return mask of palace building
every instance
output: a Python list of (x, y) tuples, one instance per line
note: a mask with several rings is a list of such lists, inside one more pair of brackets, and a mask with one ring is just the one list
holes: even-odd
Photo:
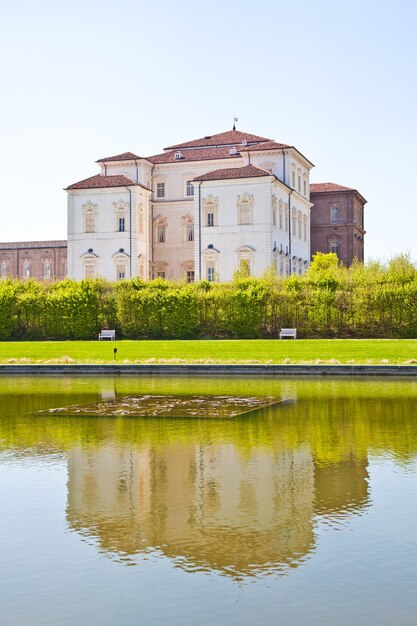
[(170, 146), (160, 154), (144, 157), (129, 152), (97, 160), (100, 173), (68, 187), (68, 276), (78, 279), (95, 276), (103, 276), (112, 280), (138, 276), (145, 279), (158, 277), (193, 280), (231, 280), (236, 269), (244, 265), (253, 275), (260, 276), (273, 263), (280, 274), (304, 273), (310, 261), (310, 191), (309, 174), (313, 164), (295, 147), (233, 129), (226, 132)]
[(45, 280), (69, 277), (79, 280), (90, 277), (103, 277), (109, 280), (119, 280), (137, 276), (146, 280), (159, 277), (175, 280), (197, 281), (203, 279), (229, 281), (237, 269), (243, 268), (252, 275), (259, 276), (273, 266), (279, 275), (303, 274), (309, 266), (311, 256), (316, 252), (335, 252), (346, 265), (364, 258), (364, 205), (366, 201), (357, 190), (330, 183), (310, 184), (310, 171), (313, 165), (296, 147), (234, 129), (233, 130), (169, 146), (162, 153), (145, 157), (129, 152), (98, 159), (99, 172), (66, 188), (68, 196), (68, 241), (0, 243), (0, 277), (15, 276)]

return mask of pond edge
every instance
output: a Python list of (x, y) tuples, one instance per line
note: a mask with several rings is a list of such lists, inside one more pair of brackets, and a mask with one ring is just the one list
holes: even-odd
[(125, 364), (31, 364), (11, 365), (0, 365), (0, 376), (20, 375), (31, 376), (104, 375), (163, 376), (282, 376), (391, 376), (417, 376), (417, 365), (365, 365), (287, 364), (283, 365), (265, 364)]

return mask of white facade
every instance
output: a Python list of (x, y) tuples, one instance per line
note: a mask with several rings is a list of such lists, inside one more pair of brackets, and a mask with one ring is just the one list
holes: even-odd
[(68, 276), (79, 280), (85, 277), (100, 276), (113, 280), (137, 276), (147, 279), (159, 276), (174, 280), (183, 279), (191, 281), (202, 279), (228, 281), (243, 262), (253, 276), (261, 276), (273, 263), (279, 274), (304, 273), (310, 259), (310, 225), (309, 174), (312, 164), (293, 147), (234, 130), (168, 148), (161, 154), (145, 158), (129, 153), (99, 160), (100, 174), (68, 187)]

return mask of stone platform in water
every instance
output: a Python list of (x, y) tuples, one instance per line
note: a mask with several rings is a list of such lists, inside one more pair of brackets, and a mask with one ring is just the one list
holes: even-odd
[(155, 395), (145, 395), (141, 396), (128, 396), (106, 400), (102, 400), (82, 405), (73, 405), (50, 409), (46, 412), (42, 412), (43, 415), (57, 414), (61, 416), (112, 417), (125, 416), (130, 417), (185, 417), (208, 418), (230, 418), (242, 415), (270, 407), (287, 404), (291, 400), (284, 400), (271, 397), (262, 397), (250, 396), (246, 397), (230, 396), (197, 396)]

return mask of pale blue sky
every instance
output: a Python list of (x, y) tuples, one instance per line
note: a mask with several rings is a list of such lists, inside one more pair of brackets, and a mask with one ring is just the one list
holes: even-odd
[(3, 216), (0, 241), (66, 238), (66, 194), (62, 188), (98, 172), (95, 159), (130, 150), (142, 156), (159, 153), (164, 146), (230, 129), (236, 115), (239, 129), (297, 146), (314, 164), (311, 182), (333, 182), (357, 188), (368, 200), (365, 216), (367, 258), (386, 258), (407, 250), (417, 259), (416, 154), (417, 137), (416, 120), (417, 3), (412, 0), (352, 0), (342, 3), (325, 0), (288, 2), (281, 0), (192, 2), (188, 0), (161, 0), (152, 3), (139, 0), (17, 1), (0, 10), (1, 94), (0, 143), (1, 200)]

